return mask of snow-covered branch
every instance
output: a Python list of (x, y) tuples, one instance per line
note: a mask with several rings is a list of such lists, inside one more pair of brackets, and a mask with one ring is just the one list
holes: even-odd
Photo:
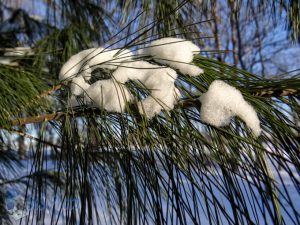
[[(65, 118), (66, 116), (73, 117), (78, 117), (94, 115), (100, 114), (101, 110), (97, 108), (92, 108), (88, 109), (69, 112), (58, 112), (50, 114), (40, 115), (31, 117), (23, 118), (19, 118), (11, 121), (12, 126), (18, 126), (30, 124), (39, 123), (47, 121), (58, 120)], [(263, 97), (268, 98), (274, 97), (295, 96), (299, 96), (300, 94), (300, 88), (299, 90), (291, 89), (284, 89), (280, 90), (273, 91), (269, 90), (267, 91), (263, 90), (258, 92), (253, 92), (252, 95), (255, 96)], [(185, 108), (200, 107), (201, 103), (199, 99), (199, 96), (197, 96), (192, 99), (182, 100), (178, 102), (174, 108)]]

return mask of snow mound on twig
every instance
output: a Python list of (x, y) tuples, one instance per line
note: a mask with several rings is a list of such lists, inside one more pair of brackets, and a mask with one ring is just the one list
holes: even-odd
[(253, 132), (254, 136), (259, 136), (261, 132), (260, 122), (256, 112), (252, 106), (246, 101), (244, 99), (240, 91), (224, 82), (220, 80), (215, 80), (209, 87), (208, 91), (202, 95), (201, 94), (200, 100), (202, 104), (200, 112), (201, 119), (205, 122), (211, 125), (218, 127), (225, 126), (229, 124), (232, 117), (236, 116), (240, 117)]
[(154, 41), (150, 43), (150, 45), (146, 47), (139, 50), (139, 55), (151, 55), (155, 61), (162, 64), (167, 65), (175, 69), (178, 69), (181, 73), (186, 74), (192, 76), (196, 76), (205, 72), (200, 68), (192, 64), (193, 58), (194, 55), (200, 52), (200, 48), (196, 45), (191, 42), (184, 39), (176, 38), (163, 38)]

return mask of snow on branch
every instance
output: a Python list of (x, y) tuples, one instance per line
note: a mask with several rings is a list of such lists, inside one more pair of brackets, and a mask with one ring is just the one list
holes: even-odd
[(229, 125), (230, 121), (233, 116), (237, 116), (241, 118), (253, 132), (255, 136), (259, 136), (261, 132), (260, 123), (257, 114), (254, 109), (249, 103), (245, 101), (240, 91), (233, 87), (220, 80), (215, 80), (210, 86), (207, 92), (200, 96), (200, 100), (202, 105), (200, 113), (201, 119), (205, 122), (214, 126), (219, 127)]
[(191, 42), (183, 39), (175, 38), (163, 38), (154, 41), (150, 43), (150, 45), (146, 47), (139, 50), (139, 54), (147, 56), (148, 55), (152, 56), (155, 61), (162, 64), (168, 65), (173, 68), (179, 70), (182, 74), (186, 74), (192, 76), (196, 76), (205, 72), (200, 68), (192, 64), (193, 58), (194, 55), (200, 53), (200, 48)]
[[(72, 94), (71, 101), (73, 107), (77, 105), (75, 96), (82, 96), (85, 104), (94, 106), (112, 112), (122, 113), (126, 111), (126, 103), (130, 103), (136, 101), (136, 97), (131, 93), (125, 85), (127, 81), (134, 80), (138, 81), (148, 89), (150, 94), (138, 102), (137, 106), (139, 113), (150, 119), (159, 114), (162, 110), (169, 111), (174, 108), (180, 98), (180, 92), (175, 86), (175, 82), (177, 78), (177, 69), (180, 73), (192, 76), (196, 76), (204, 72), (203, 70), (192, 63), (194, 54), (200, 53), (200, 48), (191, 42), (183, 39), (175, 38), (164, 38), (151, 42), (150, 45), (138, 50), (138, 55), (134, 56), (130, 50), (124, 49), (117, 49), (93, 48), (82, 51), (71, 57), (63, 66), (58, 77), (62, 81), (69, 81), (70, 89)], [(245, 101), (240, 91), (222, 81), (214, 81), (209, 88), (207, 92), (201, 96), (200, 100), (202, 104), (200, 115), (202, 120), (207, 123), (216, 127), (225, 126), (229, 124), (232, 117), (237, 116), (241, 118), (252, 130), (255, 136), (259, 136), (261, 132), (260, 123), (257, 114), (251, 105)], [(88, 82), (92, 75), (92, 71), (96, 68), (102, 68), (114, 70), (111, 79), (105, 80), (99, 80), (91, 84)], [(145, 56), (151, 56), (154, 61), (163, 65), (157, 65), (140, 59)]]
[(61, 69), (59, 74), (59, 78), (61, 81), (70, 80), (78, 76), (83, 76), (85, 80), (89, 80), (91, 77), (92, 70), (98, 68), (104, 68), (112, 70), (116, 69), (119, 64), (123, 61), (131, 59), (132, 54), (129, 50), (123, 49), (114, 49), (114, 50), (102, 48), (93, 48), (82, 51), (74, 55), (65, 63)]

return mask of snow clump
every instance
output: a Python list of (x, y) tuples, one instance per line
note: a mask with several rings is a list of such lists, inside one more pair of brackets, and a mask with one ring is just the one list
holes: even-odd
[(88, 81), (91, 77), (92, 70), (99, 68), (104, 68), (112, 70), (116, 69), (119, 64), (124, 61), (131, 59), (132, 55), (131, 51), (126, 49), (115, 49), (113, 50), (100, 47), (98, 48), (93, 48), (82, 51), (72, 56), (63, 66), (60, 71), (59, 76), (59, 80), (62, 81), (70, 80), (78, 76), (83, 76)]
[(202, 104), (200, 112), (200, 116), (203, 121), (207, 123), (216, 127), (220, 127), (228, 125), (230, 122), (232, 117), (236, 116), (240, 117), (253, 132), (254, 136), (259, 136), (261, 132), (260, 122), (256, 112), (253, 107), (246, 101), (244, 99), (240, 91), (224, 82), (220, 80), (215, 80), (210, 84), (208, 91), (200, 96), (200, 100)]
[(138, 108), (140, 113), (145, 115), (147, 118), (151, 118), (160, 113), (162, 109), (169, 111), (173, 109), (179, 97), (179, 91), (175, 87), (175, 81), (177, 77), (177, 73), (173, 69), (166, 67), (152, 64), (148, 62), (144, 61), (133, 61), (127, 62), (121, 64), (118, 68), (113, 74), (113, 79), (119, 82), (124, 83), (130, 80), (137, 80), (141, 82), (150, 92), (149, 96), (148, 96), (140, 102), (138, 104)]
[(194, 55), (200, 52), (200, 48), (196, 45), (191, 42), (184, 39), (176, 38), (163, 38), (151, 42), (149, 46), (146, 47), (139, 50), (139, 55), (151, 55), (155, 61), (162, 64), (167, 65), (175, 69), (178, 69), (182, 74), (186, 74), (192, 76), (196, 76), (204, 72), (202, 69), (195, 65), (191, 64), (193, 60)]

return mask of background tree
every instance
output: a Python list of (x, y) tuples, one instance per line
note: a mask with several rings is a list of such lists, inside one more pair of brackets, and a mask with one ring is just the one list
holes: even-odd
[[(30, 207), (29, 214), (20, 221), (24, 224), (252, 224), (299, 224), (299, 122), (299, 77), (297, 67), (299, 61), (298, 44), (293, 46), (290, 37), (299, 41), (299, 3), (295, 1), (176, 1), (113, 1), (26, 0), (20, 1), (1, 1), (0, 43), (1, 47), (0, 86), (1, 193), (0, 198), (1, 223), (14, 223), (7, 209), (7, 192), (15, 188)], [(69, 88), (58, 81), (58, 72), (65, 61), (78, 51), (94, 46), (126, 47), (134, 51), (155, 39), (168, 36), (184, 37), (200, 45), (204, 49), (193, 61), (206, 71), (203, 75), (193, 78), (180, 74), (176, 85), (184, 95), (172, 113), (163, 113), (149, 121), (137, 114), (135, 105), (130, 105), (124, 114), (110, 113), (83, 105), (72, 109), (68, 105)], [(241, 120), (235, 118), (229, 127), (216, 128), (203, 123), (199, 114), (199, 95), (207, 90), (210, 83), (216, 79), (221, 79), (241, 90), (245, 99), (254, 106), (260, 117), (263, 133), (258, 139), (252, 136)], [(107, 79), (111, 73), (105, 71), (95, 71), (94, 79)], [(138, 84), (128, 82), (128, 87), (139, 92)], [(280, 63), (280, 55), (288, 60)], [(281, 26), (285, 23), (287, 31)]]

